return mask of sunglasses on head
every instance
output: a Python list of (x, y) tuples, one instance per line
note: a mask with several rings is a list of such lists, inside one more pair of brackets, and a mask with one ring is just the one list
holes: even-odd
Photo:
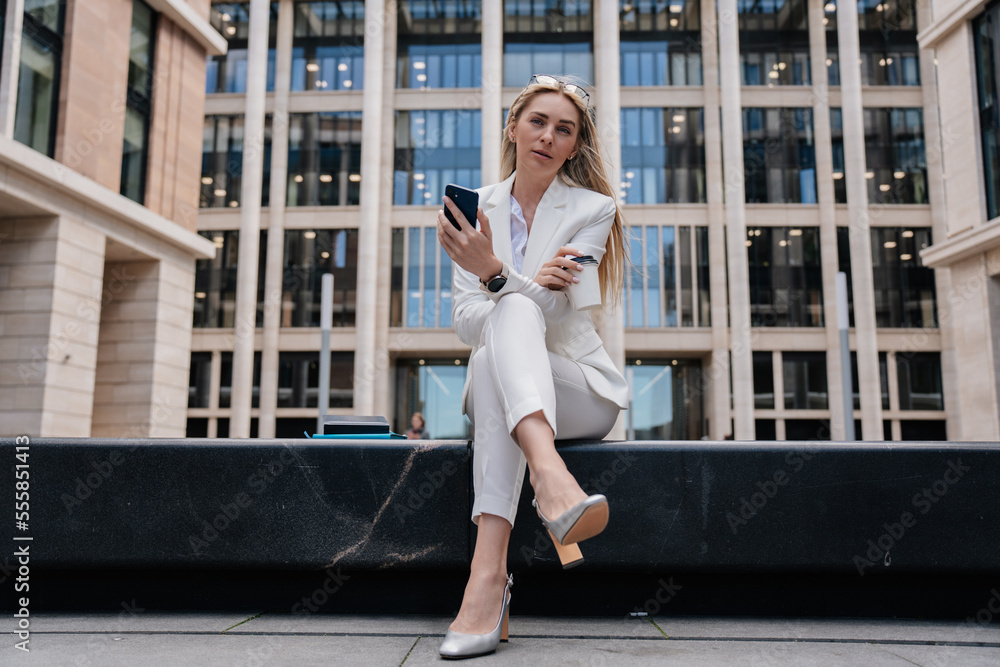
[(528, 85), (536, 83), (548, 86), (554, 86), (573, 94), (582, 100), (589, 110), (590, 95), (581, 87), (575, 84), (564, 82), (557, 78), (549, 75), (539, 74), (534, 74), (529, 81)]

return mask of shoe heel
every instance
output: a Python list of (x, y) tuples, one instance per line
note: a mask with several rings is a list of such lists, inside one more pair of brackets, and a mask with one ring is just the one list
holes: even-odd
[(583, 562), (582, 553), (577, 543), (566, 545), (560, 544), (551, 531), (548, 531), (549, 535), (556, 550), (557, 555), (562, 565), (563, 569), (569, 569)]
[(504, 642), (508, 641), (508, 627), (509, 609), (505, 610), (504, 617), (502, 623), (502, 627), (501, 631), (500, 640)]

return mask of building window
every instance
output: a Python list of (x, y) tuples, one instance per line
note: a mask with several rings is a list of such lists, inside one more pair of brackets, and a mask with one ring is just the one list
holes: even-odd
[[(233, 352), (222, 351), (221, 355), (219, 408), (231, 408)], [(251, 408), (259, 408), (261, 360), (261, 351), (254, 352), (253, 367), (252, 393)], [(220, 419), (218, 437), (228, 437), (228, 419), (224, 420)], [(251, 428), (251, 437), (256, 437), (255, 429)], [(223, 421), (225, 421), (225, 431), (223, 431)]]
[[(873, 284), (877, 326), (881, 328), (937, 328), (935, 279), (933, 269), (923, 266), (919, 252), (932, 244), (931, 230), (927, 228), (889, 228), (879, 227), (871, 229)], [(838, 227), (838, 242), (839, 270), (847, 274), (850, 325), (854, 327), (853, 292), (849, 238), (850, 228)]]
[(622, 162), (623, 182), (621, 196), (625, 204), (686, 203), (702, 203), (706, 202), (705, 183), (705, 160), (703, 110), (699, 108), (622, 108), (621, 114)]
[(870, 204), (928, 204), (925, 150), (922, 123), (922, 110), (918, 108), (864, 108), (866, 151), (868, 198)]
[(773, 364), (773, 353), (769, 351), (754, 351), (752, 358), (753, 369), (754, 403), (755, 409), (775, 409)]
[(481, 2), (477, 0), (439, 2), (432, 0), (404, 0), (398, 4), (397, 39), (397, 87), (423, 89), (450, 88), (479, 88), (481, 84), (482, 60), (482, 29)]
[(626, 376), (631, 388), (631, 401), (626, 416), (626, 437), (630, 440), (699, 440), (705, 432), (701, 361), (696, 359), (631, 359), (626, 361)]
[(777, 85), (807, 85), (811, 83), (810, 70), (807, 5), (806, 0), (737, 0), (740, 54), (743, 85), (766, 85), (770, 87)]
[(504, 57), (503, 66), (504, 86), (519, 88), (527, 84), (532, 75), (540, 73), (575, 76), (586, 82), (593, 82), (593, 23), (592, 2), (588, 0), (550, 0), (545, 2), (513, 0), (505, 0), (504, 5)]
[(700, 26), (700, 3), (694, 0), (651, 0), (643, 2), (620, 0), (620, 32), (621, 86), (702, 86), (702, 56)]
[(829, 420), (807, 420), (787, 419), (785, 422), (785, 441), (829, 441), (831, 436)]
[(54, 155), (56, 125), (59, 103), (59, 86), (63, 45), (65, 2), (47, 1), (26, 2), (24, 13), (14, 132), (14, 139), (50, 157)]
[(152, 112), (151, 103), (155, 46), (156, 15), (143, 0), (133, 0), (133, 6), (129, 64), (120, 191), (125, 196), (139, 203), (144, 204), (148, 156), (148, 137)]
[(212, 353), (208, 352), (192, 352), (190, 364), (188, 408), (210, 408), (211, 362)]
[(332, 273), (334, 277), (333, 316), (333, 327), (351, 327), (355, 325), (357, 282), (358, 233), (357, 229), (327, 229), (323, 230), (290, 230), (285, 232), (281, 327), (320, 327), (322, 279), (323, 273)]
[(392, 264), (390, 326), (418, 328), (450, 328), (452, 305), (452, 262), (437, 239), (437, 229), (433, 227), (421, 228), (413, 227), (407, 229), (393, 228), (392, 243)]
[(627, 271), (623, 308), (626, 327), (706, 327), (711, 325), (708, 274), (708, 227), (672, 226), (633, 227), (629, 241), (632, 266)]
[[(318, 408), (320, 358), (318, 352), (279, 352), (277, 408)], [(329, 408), (353, 408), (354, 353), (350, 352), (331, 352)], [(310, 428), (316, 427), (314, 419)]]
[(291, 114), (289, 121), (289, 140), (287, 206), (357, 205), (360, 201), (362, 116), (360, 112), (330, 112), (307, 114)]
[(442, 206), (445, 184), (452, 183), (472, 189), (479, 188), (481, 179), (481, 110), (444, 109), (440, 110), (427, 110), (397, 111), (395, 128), (394, 205), (419, 205)]
[(750, 285), (750, 301), (751, 325), (759, 327), (820, 327), (824, 325), (821, 259), (818, 227), (784, 228), (748, 228), (747, 248)]
[(363, 50), (365, 13), (363, 0), (345, 0), (333, 2), (295, 2), (295, 10), (291, 84), (291, 91), (342, 91), (359, 90), (363, 88), (364, 65)]
[(828, 409), (828, 401), (826, 352), (782, 352), (782, 359), (784, 390), (784, 406), (786, 410), (801, 409)]
[[(919, 59), (919, 46), (917, 40), (916, 0), (858, 0), (857, 5), (858, 16), (861, 83), (867, 86), (920, 86)], [(824, 4), (824, 22), (826, 29), (827, 65), (830, 85), (840, 85), (836, 4), (831, 1)]]
[(944, 410), (943, 389), (940, 358), (940, 352), (905, 353), (896, 352), (896, 364), (900, 410)]
[(947, 441), (946, 420), (900, 420), (901, 436), (901, 441)]
[(987, 220), (1000, 216), (1000, 91), (1000, 22), (1000, 3), (995, 3), (973, 22), (973, 31), (975, 47), (979, 122), (981, 135)]
[(847, 203), (845, 172), (843, 122), (842, 109), (831, 107), (830, 111), (831, 123), (832, 160), (833, 166), (832, 176), (834, 185), (835, 203)]
[(745, 197), (747, 203), (816, 203), (815, 158), (813, 135), (812, 108), (743, 108)]
[[(237, 207), (241, 205), (242, 176), (244, 143), (244, 116), (206, 116), (204, 128), (200, 207), (204, 208)], [(269, 204), (272, 127), (272, 119), (270, 115), (265, 117), (262, 192), (262, 207)]]
[[(227, 54), (219, 56), (209, 56), (206, 67), (206, 93), (246, 93), (247, 69), (247, 52), (249, 40), (249, 2), (242, 3), (219, 3), (211, 5), (209, 18), (212, 26), (228, 40)], [(278, 2), (271, 2), (270, 9), (268, 36), (269, 42), (266, 81), (266, 91), (274, 91), (276, 31), (278, 12)]]
[[(201, 231), (199, 234), (212, 240), (217, 251), (214, 258), (197, 260), (196, 264), (193, 326), (197, 328), (230, 328), (235, 326), (235, 306), (238, 275), (239, 231)], [(259, 246), (258, 287), (256, 326), (263, 326), (264, 274), (266, 247), (266, 231), (261, 233), (261, 241)]]
[(461, 399), (467, 372), (467, 359), (446, 358), (442, 359), (400, 359), (397, 364), (395, 431), (401, 433), (409, 428), (413, 412), (422, 412), (428, 436), (435, 439), (468, 439), (474, 434), (469, 419), (462, 414)]

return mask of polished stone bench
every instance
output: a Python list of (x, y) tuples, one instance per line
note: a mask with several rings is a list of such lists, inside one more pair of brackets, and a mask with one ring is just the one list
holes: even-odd
[[(13, 472), (3, 475), (0, 496), (11, 500), (0, 536), (9, 545), (15, 536), (31, 536), (31, 566), (41, 572), (214, 572), (222, 578), (245, 572), (380, 572), (403, 578), (463, 577), (467, 573), (475, 538), (471, 513), (471, 447), (468, 441), (365, 441), (162, 439), (137, 440), (32, 438), (29, 451), (30, 518), (27, 532), (15, 529)], [(791, 581), (790, 577), (856, 582), (896, 573), (921, 577), (972, 577), (987, 583), (1000, 571), (1000, 445), (992, 443), (683, 442), (573, 441), (558, 444), (569, 468), (588, 492), (602, 492), (610, 498), (611, 518), (607, 531), (582, 545), (585, 562), (564, 580), (609, 583), (631, 575), (672, 588), (666, 573), (708, 581), (717, 576)], [(541, 581), (561, 570), (553, 547), (530, 506), (530, 484), (526, 479), (508, 556), (510, 570)], [(0, 439), (0, 452), (12, 469), (15, 463), (14, 438)]]

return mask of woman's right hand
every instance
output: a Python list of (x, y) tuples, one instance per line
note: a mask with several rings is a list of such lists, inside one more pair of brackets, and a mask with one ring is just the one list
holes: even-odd
[(571, 247), (563, 246), (557, 252), (556, 256), (544, 264), (534, 279), (535, 283), (554, 291), (561, 290), (575, 282), (579, 282), (579, 278), (575, 274), (583, 269), (582, 265), (565, 256), (568, 255), (578, 257), (585, 254)]

